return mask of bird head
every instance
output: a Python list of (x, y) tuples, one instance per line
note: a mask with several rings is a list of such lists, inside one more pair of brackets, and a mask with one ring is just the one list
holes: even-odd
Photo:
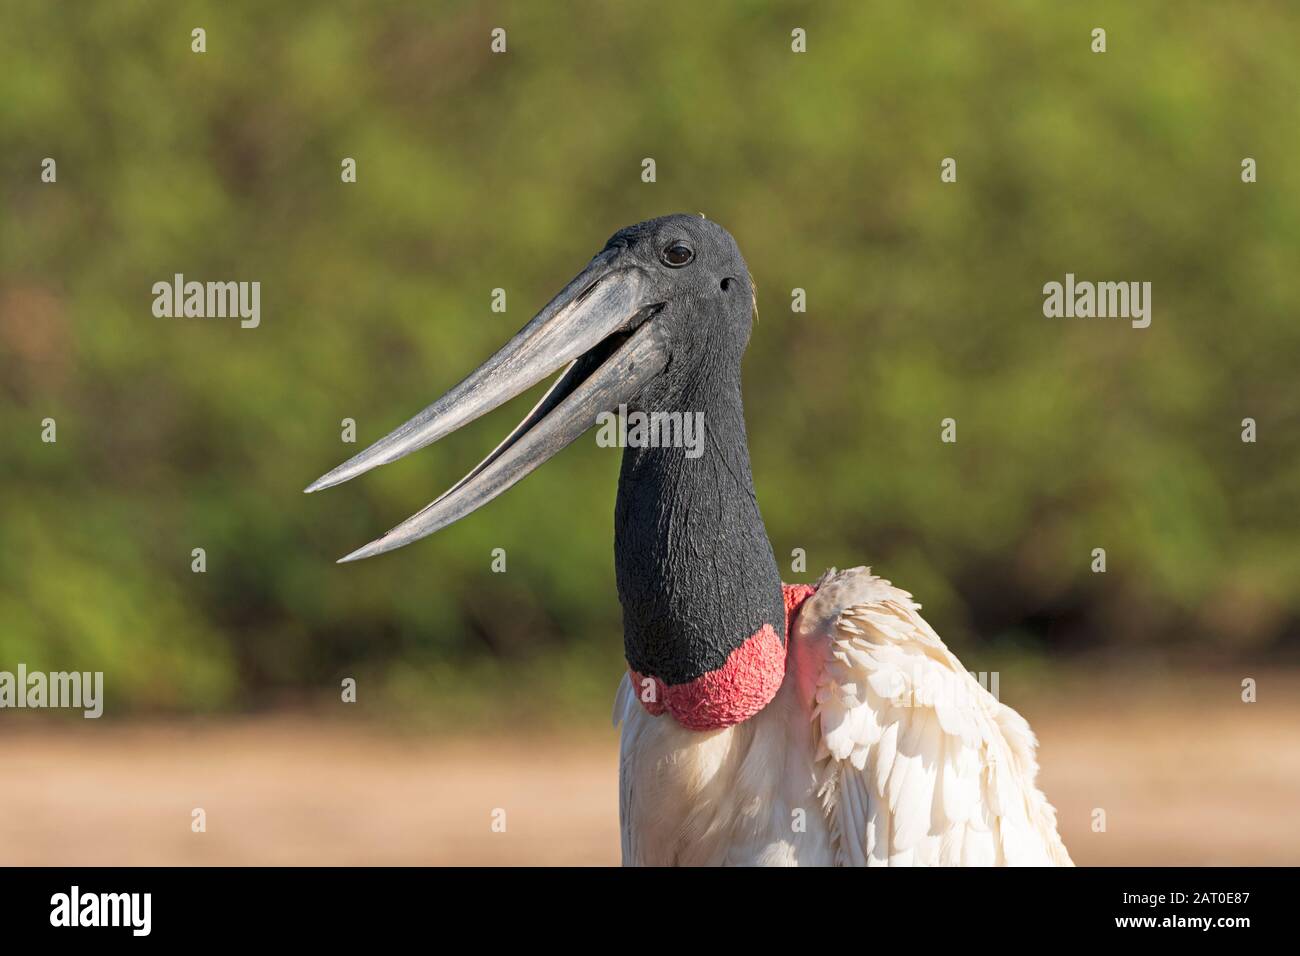
[(724, 228), (702, 217), (680, 214), (653, 219), (619, 230), (573, 280), (496, 353), (435, 402), (383, 438), (312, 483), (307, 493), (334, 486), (428, 445), (512, 399), (552, 373), (563, 371), (539, 402), (493, 452), (447, 492), (385, 534), (340, 560), (350, 561), (390, 551), (438, 531), (491, 501), (595, 425), (598, 416), (620, 407), (648, 412), (681, 410), (690, 393), (720, 365), (736, 370), (749, 338), (754, 299), (752, 282), (736, 243)]

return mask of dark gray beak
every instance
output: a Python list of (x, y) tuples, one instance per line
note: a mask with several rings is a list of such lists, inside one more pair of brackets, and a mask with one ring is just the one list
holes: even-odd
[(336, 485), (426, 446), (508, 401), (560, 368), (568, 366), (529, 414), (492, 453), (442, 496), (379, 538), (340, 559), (343, 563), (390, 551), (438, 531), (497, 497), (592, 427), (599, 413), (614, 410), (633, 396), (668, 363), (660, 330), (650, 319), (661, 306), (643, 302), (646, 278), (637, 266), (619, 267), (619, 250), (609, 250), (601, 254), (497, 353), (433, 404), (383, 438), (305, 488), (308, 493)]

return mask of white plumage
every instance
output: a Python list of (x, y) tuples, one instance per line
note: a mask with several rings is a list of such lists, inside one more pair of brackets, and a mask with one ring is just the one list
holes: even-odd
[(668, 715), (652, 716), (640, 703), (625, 675), (615, 702), (614, 721), (622, 723), (619, 800), (625, 865), (1072, 865), (1056, 829), (1055, 811), (1036, 787), (1035, 738), (1021, 715), (996, 700), (969, 674), (920, 615), (912, 596), (862, 568), (827, 574), (800, 609), (790, 636), (785, 679), (775, 698), (759, 714), (735, 726), (713, 731), (689, 731)]

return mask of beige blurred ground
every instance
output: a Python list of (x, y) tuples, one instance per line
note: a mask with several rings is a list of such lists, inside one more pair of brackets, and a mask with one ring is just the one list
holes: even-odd
[[(0, 861), (5, 864), (128, 865), (161, 864), (616, 864), (618, 857), (615, 731), (594, 727), (542, 735), (494, 733), (454, 739), (424, 738), (336, 721), (281, 715), (269, 718), (115, 726), (107, 721), (10, 722), (0, 742)], [(1241, 704), (1236, 678), (1170, 679), (1156, 685), (1084, 686), (1017, 703), (1040, 735), (1044, 788), (1059, 812), (1064, 840), (1079, 864), (1300, 864), (1300, 679), (1262, 681), (1259, 704)], [(192, 808), (207, 812), (207, 833), (191, 833)], [(1107, 813), (1106, 833), (1091, 833), (1092, 810), (1099, 807)], [(493, 809), (506, 809), (507, 832), (490, 832)]]

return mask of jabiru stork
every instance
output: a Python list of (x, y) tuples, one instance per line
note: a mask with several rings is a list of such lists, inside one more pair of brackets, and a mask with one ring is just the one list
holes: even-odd
[(390, 531), (341, 559), (350, 562), (402, 547), (468, 515), (515, 484), (619, 406), (643, 412), (704, 412), (704, 451), (690, 458), (678, 448), (629, 443), (623, 452), (615, 513), (615, 560), (628, 668), (616, 695), (614, 721), (621, 722), (620, 813), (624, 864), (1071, 865), (1051, 807), (1036, 785), (1035, 737), (1022, 717), (981, 688), (921, 616), (912, 596), (862, 568), (827, 572), (816, 585), (783, 585), (760, 512), (751, 472), (742, 404), (741, 359), (750, 337), (756, 298), (748, 269), (731, 234), (704, 217), (678, 214), (622, 228), (572, 281), (489, 360), (418, 415), (309, 486), (307, 492), (331, 487), (423, 447), (497, 407), (563, 367), (553, 386), (504, 441), (450, 490)]

